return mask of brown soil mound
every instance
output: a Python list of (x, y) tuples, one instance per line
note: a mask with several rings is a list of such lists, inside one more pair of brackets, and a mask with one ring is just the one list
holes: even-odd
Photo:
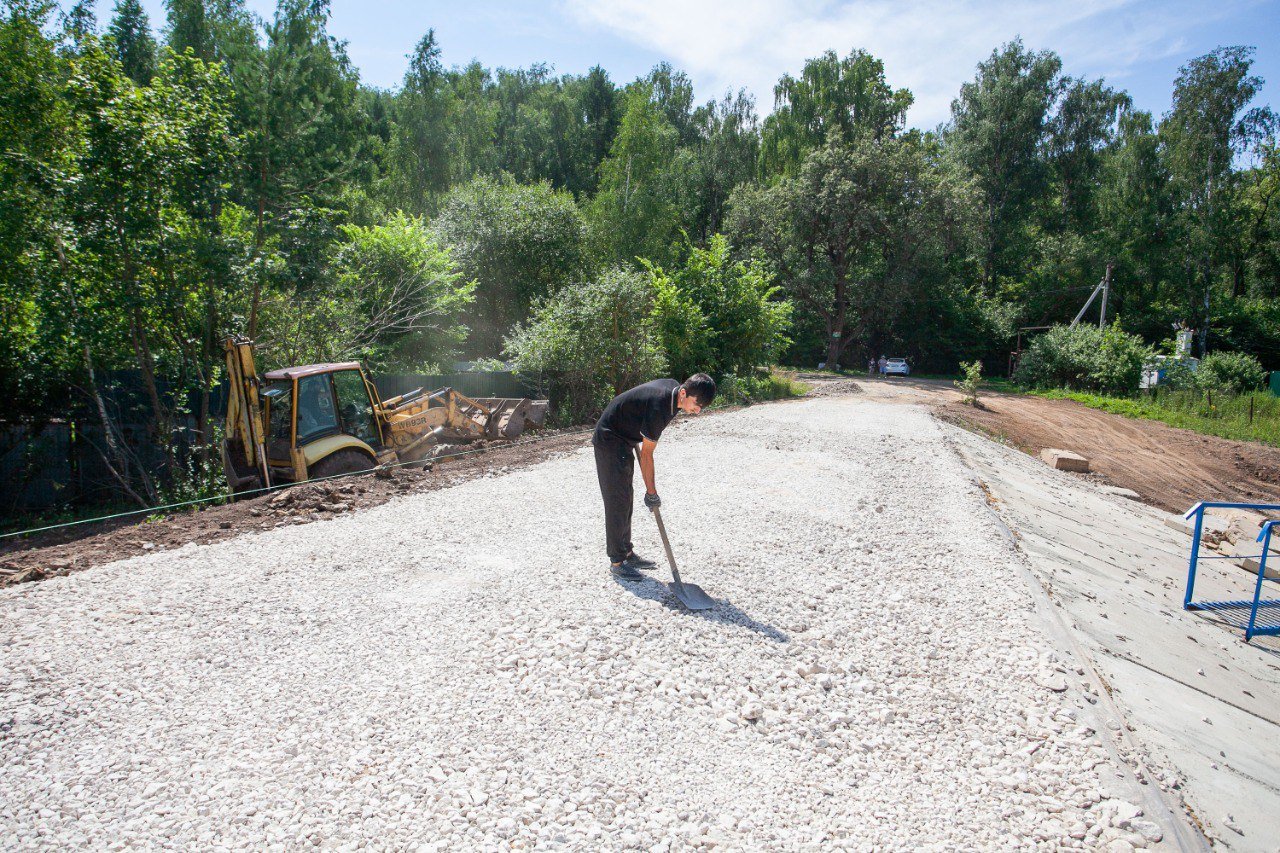
[(934, 409), (945, 420), (985, 433), (1035, 455), (1043, 448), (1067, 449), (1090, 459), (1091, 468), (1112, 484), (1135, 491), (1147, 501), (1166, 510), (1181, 513), (1199, 501), (1280, 502), (1280, 449), (1256, 443), (1231, 441), (1169, 426), (1160, 422), (1132, 419), (1090, 408), (1071, 400), (1052, 400), (1031, 396), (983, 393), (981, 409), (950, 401)]

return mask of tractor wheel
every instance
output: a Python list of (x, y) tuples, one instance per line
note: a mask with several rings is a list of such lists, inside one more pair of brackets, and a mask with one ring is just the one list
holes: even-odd
[(346, 448), (337, 451), (322, 459), (309, 467), (308, 474), (309, 479), (316, 479), (371, 470), (376, 467), (376, 461), (366, 453), (352, 448)]

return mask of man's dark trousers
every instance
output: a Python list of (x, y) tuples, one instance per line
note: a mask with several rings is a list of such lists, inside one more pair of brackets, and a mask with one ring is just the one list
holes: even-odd
[(610, 435), (597, 433), (593, 437), (596, 467), (605, 509), (606, 543), (608, 556), (611, 562), (620, 563), (632, 552), (631, 531), (633, 499), (634, 451), (630, 443)]

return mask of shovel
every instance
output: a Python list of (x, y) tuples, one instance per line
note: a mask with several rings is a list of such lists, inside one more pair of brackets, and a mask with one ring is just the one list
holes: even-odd
[(714, 600), (698, 585), (682, 582), (659, 509), (657, 506), (651, 508), (670, 564), (674, 582), (668, 586), (684, 606), (692, 611), (704, 610), (713, 608), (715, 604)]

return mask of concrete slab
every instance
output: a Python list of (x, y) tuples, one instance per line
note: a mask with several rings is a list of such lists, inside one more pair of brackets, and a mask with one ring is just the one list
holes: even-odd
[[(1150, 781), (1178, 798), (1214, 844), (1232, 850), (1276, 851), (1280, 840), (1280, 637), (1263, 637), (1244, 644), (1243, 631), (1228, 615), (1182, 610), (1191, 538), (1169, 513), (1106, 493), (1093, 482), (1049, 469), (1017, 451), (954, 427), (955, 448), (991, 493), (993, 506), (1013, 531), (1036, 576), (1058, 606), (1120, 708), (1142, 754), (1134, 757), (1152, 770)], [(1224, 558), (1202, 562), (1196, 585), (1196, 599), (1252, 598), (1252, 577)], [(1229, 523), (1216, 519), (1213, 527), (1226, 531)]]
[[(1194, 533), (1194, 521), (1185, 519), (1183, 516), (1174, 514), (1162, 514), (1162, 520), (1166, 527), (1184, 534), (1188, 537), (1188, 548), (1190, 542), (1190, 538)], [(1202, 527), (1202, 535), (1209, 533), (1225, 533), (1228, 528), (1228, 521), (1223, 518), (1210, 515), (1206, 512)]]
[(1136, 492), (1130, 489), (1103, 484), (1098, 487), (1106, 493), (1136, 501), (1141, 500), (1141, 496)]
[(1046, 448), (1040, 451), (1040, 458), (1050, 466), (1058, 470), (1080, 473), (1088, 473), (1090, 468), (1088, 459), (1071, 451), (1060, 449)]

